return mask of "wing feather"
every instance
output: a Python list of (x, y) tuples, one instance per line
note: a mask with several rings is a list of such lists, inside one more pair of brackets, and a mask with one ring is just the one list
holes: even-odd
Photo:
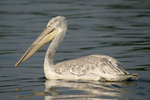
[(104, 76), (107, 75), (120, 75), (131, 74), (129, 73), (120, 67), (117, 60), (111, 57), (103, 55), (89, 55), (91, 56), (86, 56), (81, 58), (70, 60), (59, 63), (55, 65), (55, 71), (57, 74), (68, 75), (68, 74), (73, 75), (79, 76), (88, 75)]

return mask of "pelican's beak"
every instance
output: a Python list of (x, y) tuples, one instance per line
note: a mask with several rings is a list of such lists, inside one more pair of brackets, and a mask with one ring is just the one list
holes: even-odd
[(54, 38), (58, 31), (59, 30), (52, 27), (47, 27), (41, 34), (33, 43), (24, 54), (20, 60), (15, 64), (15, 68), (16, 67), (23, 62), (33, 55), (35, 52), (48, 42), (52, 40)]

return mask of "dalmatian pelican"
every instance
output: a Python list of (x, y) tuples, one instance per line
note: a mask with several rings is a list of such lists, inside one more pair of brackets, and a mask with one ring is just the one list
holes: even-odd
[(137, 73), (131, 74), (122, 68), (120, 66), (118, 61), (112, 57), (104, 55), (97, 54), (86, 56), (79, 58), (65, 61), (55, 64), (53, 62), (53, 58), (58, 46), (62, 41), (66, 33), (67, 29), (67, 25), (66, 20), (64, 16), (58, 16), (53, 18), (48, 22), (48, 23), (46, 28), (41, 34), (33, 43), (24, 54), (20, 60), (15, 64), (15, 68), (17, 66), (26, 60), (30, 57), (39, 49), (45, 44), (51, 41), (52, 39), (52, 41), (48, 48), (45, 56), (44, 65), (44, 69), (45, 77), (48, 79), (57, 79), (76, 80), (90, 80), (109, 81), (123, 81), (133, 79), (138, 79), (139, 75)]

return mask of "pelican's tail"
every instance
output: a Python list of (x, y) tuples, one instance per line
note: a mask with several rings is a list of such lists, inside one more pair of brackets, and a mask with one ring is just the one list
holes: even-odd
[(137, 79), (141, 76), (137, 73), (133, 73), (131, 78), (133, 79)]

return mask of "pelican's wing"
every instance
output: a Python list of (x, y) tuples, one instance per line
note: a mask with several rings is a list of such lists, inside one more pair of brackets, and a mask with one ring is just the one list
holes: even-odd
[(55, 65), (55, 71), (57, 74), (66, 75), (74, 75), (79, 77), (80, 76), (93, 76), (91, 75), (95, 76), (102, 77), (114, 75), (119, 76), (117, 75), (122, 75), (131, 74), (129, 73), (120, 67), (119, 66), (117, 60), (111, 57), (103, 55), (89, 55), (91, 56), (86, 56), (81, 58), (70, 60), (62, 62), (59, 63)]

